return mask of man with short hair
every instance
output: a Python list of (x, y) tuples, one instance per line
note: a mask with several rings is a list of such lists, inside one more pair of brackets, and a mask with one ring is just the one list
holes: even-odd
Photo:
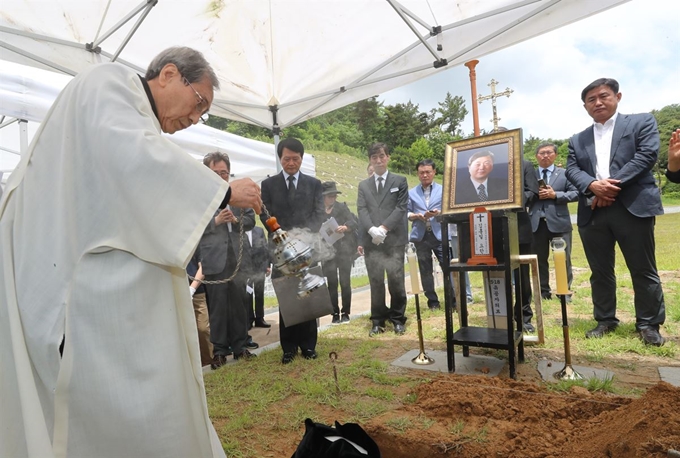
[(550, 254), (550, 242), (553, 238), (562, 237), (566, 243), (566, 263), (568, 284), (570, 289), (573, 277), (570, 256), (571, 250), (572, 225), (567, 204), (578, 200), (578, 192), (571, 182), (567, 180), (564, 169), (554, 165), (557, 154), (557, 147), (551, 143), (540, 143), (536, 150), (536, 157), (539, 165), (536, 170), (539, 181), (539, 188), (538, 199), (534, 200), (530, 206), (529, 211), (534, 240), (534, 251), (537, 255), (541, 288), (541, 295), (543, 299), (551, 299), (550, 276), (548, 261)]
[[(374, 168), (374, 175), (359, 183), (357, 206), (365, 253), (365, 261), (371, 289), (371, 314), (372, 328), (368, 336), (374, 336), (384, 332), (386, 320), (392, 322), (396, 335), (402, 335), (405, 331), (405, 323), (406, 295), (404, 281), (404, 256), (408, 226), (407, 216), (408, 196), (408, 184), (405, 177), (388, 172), (387, 167), (390, 157), (387, 145), (383, 143), (375, 143), (369, 149), (368, 155), (370, 163)], [(385, 273), (387, 277), (391, 301), (389, 309), (385, 303)]]
[(118, 63), (96, 64), (75, 77), (61, 92), (9, 180), (0, 205), (0, 456), (167, 457), (225, 457), (224, 451), (208, 417), (195, 321), (185, 270), (205, 228), (220, 204), (261, 209), (259, 187), (249, 179), (226, 183), (161, 134), (177, 132), (195, 123), (209, 110), (218, 79), (201, 53), (182, 47), (165, 50), (152, 61), (145, 77)]
[(467, 162), (469, 176), (465, 176), (461, 173), (456, 179), (454, 199), (454, 204), (465, 204), (479, 202), (494, 201), (508, 198), (508, 184), (507, 179), (490, 176), (494, 166), (494, 154), (490, 151), (485, 150), (476, 152), (470, 156)]
[[(203, 272), (208, 282), (222, 281), (235, 276), (231, 281), (214, 284), (206, 282), (207, 300), (210, 323), (210, 333), (213, 351), (212, 369), (217, 369), (226, 363), (227, 356), (232, 354), (235, 360), (252, 358), (256, 356), (247, 349), (258, 347), (249, 343), (248, 334), (248, 310), (246, 306), (248, 300), (246, 285), (251, 260), (249, 256), (238, 255), (243, 252), (242, 243), (247, 243), (245, 231), (251, 230), (255, 225), (255, 215), (253, 210), (234, 207), (228, 205), (223, 209), (218, 209), (206, 228), (199, 244)], [(228, 183), (230, 179), (230, 160), (226, 153), (214, 152), (206, 155), (202, 163)]]
[(665, 320), (665, 308), (664, 297), (656, 266), (654, 228), (656, 216), (663, 213), (659, 191), (651, 171), (658, 158), (660, 143), (656, 121), (651, 114), (624, 115), (618, 113), (618, 104), (622, 97), (617, 80), (602, 78), (594, 81), (583, 89), (581, 96), (585, 109), (593, 120), (593, 125), (570, 138), (567, 166), (567, 177), (579, 191), (578, 217), (577, 222), (584, 249), (591, 271), (592, 299), (597, 326), (586, 333), (586, 338), (600, 338), (617, 328), (616, 306), (615, 245), (619, 246), (628, 267), (633, 285), (636, 317), (636, 329), (646, 345), (661, 346), (665, 341), (658, 330)]
[(412, 223), (409, 241), (415, 244), (422, 287), (430, 310), (437, 310), (441, 308), (434, 284), (432, 255), (435, 255), (441, 267), (442, 259), (441, 223), (434, 218), (441, 212), (442, 202), (442, 186), (434, 181), (436, 171), (434, 161), (430, 159), (423, 159), (417, 163), (416, 168), (420, 184), (409, 190), (409, 200), (407, 208), (407, 217)]
[[(325, 214), (322, 193), (322, 185), (320, 180), (300, 172), (304, 153), (304, 145), (296, 138), (286, 138), (278, 143), (277, 152), (282, 168), (281, 172), (264, 180), (262, 184), (262, 200), (270, 215), (277, 218), (278, 223), (285, 232), (295, 228), (306, 229), (316, 235), (320, 229)], [(287, 327), (280, 312), (279, 314), (280, 345), (283, 351), (282, 364), (292, 363), (299, 350), (305, 359), (314, 359), (318, 356), (315, 350), (317, 340), (317, 329), (316, 320), (311, 320)], [(272, 272), (272, 280), (284, 275), (275, 267)], [(266, 224), (266, 215), (261, 215), (262, 222)], [(270, 233), (270, 240), (274, 235)]]

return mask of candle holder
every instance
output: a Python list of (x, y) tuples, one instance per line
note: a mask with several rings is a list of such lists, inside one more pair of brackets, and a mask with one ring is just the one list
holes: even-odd
[(409, 243), (407, 249), (407, 258), (412, 285), (412, 292), (415, 297), (420, 350), (419, 354), (411, 360), (413, 364), (422, 365), (428, 365), (432, 364), (436, 361), (425, 353), (421, 317), (419, 299), (420, 286), (416, 252), (415, 246), (413, 243)]
[(554, 377), (561, 380), (580, 380), (584, 377), (572, 367), (570, 349), (569, 328), (567, 316), (567, 296), (570, 292), (568, 286), (566, 268), (566, 242), (562, 237), (552, 238), (551, 245), (553, 252), (557, 285), (557, 294), (560, 299), (561, 304), (564, 343), (565, 355), (565, 365), (563, 369), (555, 373)]

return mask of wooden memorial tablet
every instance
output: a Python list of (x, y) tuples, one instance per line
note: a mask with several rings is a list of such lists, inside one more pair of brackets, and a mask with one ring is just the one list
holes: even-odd
[(477, 207), (470, 215), (471, 256), (466, 263), (470, 265), (498, 265), (497, 261), (493, 256), (492, 216), (491, 212), (487, 211), (485, 207)]

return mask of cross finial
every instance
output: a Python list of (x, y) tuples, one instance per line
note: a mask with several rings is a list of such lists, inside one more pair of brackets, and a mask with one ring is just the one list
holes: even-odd
[(505, 91), (501, 92), (496, 92), (496, 87), (498, 83), (494, 78), (488, 85), (491, 89), (491, 95), (481, 96), (481, 94), (478, 98), (478, 104), (485, 100), (492, 100), (493, 117), (492, 121), (494, 126), (494, 131), (498, 131), (498, 122), (500, 119), (497, 115), (496, 100), (498, 97), (505, 96), (509, 97), (514, 91), (506, 87)]

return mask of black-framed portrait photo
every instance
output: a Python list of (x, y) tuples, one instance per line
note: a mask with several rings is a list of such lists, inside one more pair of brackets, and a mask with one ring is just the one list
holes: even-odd
[(479, 207), (484, 207), (489, 211), (519, 208), (523, 207), (522, 170), (522, 129), (515, 129), (448, 143), (446, 147), (444, 177), (443, 214), (468, 213)]

